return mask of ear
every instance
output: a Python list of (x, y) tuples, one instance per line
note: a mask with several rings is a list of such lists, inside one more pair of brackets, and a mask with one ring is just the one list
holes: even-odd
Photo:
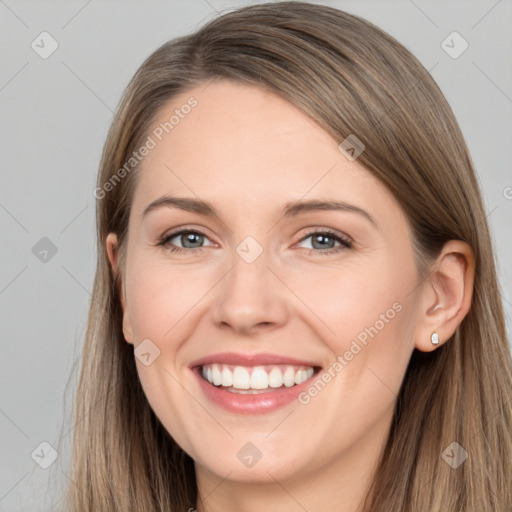
[(123, 281), (119, 271), (118, 252), (118, 244), (117, 235), (114, 233), (108, 233), (106, 240), (106, 247), (108, 258), (115, 276), (118, 277), (118, 293), (120, 300), (123, 313), (123, 333), (127, 342), (133, 344), (133, 331), (128, 310), (126, 307), (126, 299), (123, 285)]
[[(421, 307), (415, 333), (415, 348), (424, 352), (429, 352), (445, 343), (454, 333), (470, 309), (473, 290), (475, 267), (474, 253), (468, 244), (459, 240), (450, 240), (443, 247), (441, 252), (431, 268), (431, 272), (423, 284), (421, 292), (422, 296), (420, 301)], [(430, 338), (434, 332), (438, 333), (439, 345), (434, 345)]]

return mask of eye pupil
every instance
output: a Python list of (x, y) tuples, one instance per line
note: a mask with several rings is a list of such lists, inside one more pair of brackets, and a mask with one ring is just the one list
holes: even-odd
[[(319, 247), (315, 247), (315, 242), (318, 240), (320, 240), (320, 248), (325, 248), (328, 244), (328, 239), (333, 240), (333, 237), (324, 235), (325, 234), (319, 234), (313, 237), (313, 247), (317, 248)], [(327, 244), (326, 242), (327, 240)]]
[[(191, 233), (185, 234), (187, 235), (182, 235), (183, 239), (186, 240), (186, 243), (182, 245), (185, 247), (190, 247), (185, 244), (189, 242), (193, 244), (195, 243), (199, 243), (199, 247), (202, 240), (202, 235), (195, 233), (189, 232)], [(195, 240), (194, 242), (194, 238), (199, 238), (199, 241)]]

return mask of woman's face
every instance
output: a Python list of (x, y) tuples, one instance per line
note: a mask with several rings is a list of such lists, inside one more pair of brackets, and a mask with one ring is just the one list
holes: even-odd
[[(337, 142), (290, 103), (258, 88), (222, 80), (183, 93), (159, 112), (141, 167), (131, 209), (123, 285), (124, 329), (126, 340), (134, 345), (138, 372), (149, 403), (172, 437), (195, 460), (197, 472), (236, 481), (293, 481), (330, 471), (363, 474), (375, 461), (387, 437), (396, 399), (414, 344), (420, 279), (414, 260), (410, 230), (404, 213), (385, 186), (340, 149)], [(110, 236), (108, 245), (115, 246), (115, 237)]]

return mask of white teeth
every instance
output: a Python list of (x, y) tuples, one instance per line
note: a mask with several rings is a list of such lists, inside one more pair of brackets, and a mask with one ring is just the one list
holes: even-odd
[(295, 384), (299, 384), (310, 378), (313, 374), (314, 373), (314, 369), (312, 368), (308, 368), (310, 369), (303, 369), (296, 372), (295, 377)]
[(283, 377), (282, 373), (280, 369), (276, 367), (275, 367), (270, 371), (269, 376), (269, 386), (273, 388), (278, 388), (282, 386), (283, 384)]
[(218, 365), (214, 364), (212, 367), (213, 384), (217, 386), (221, 385), (222, 379), (222, 375)]
[(295, 372), (293, 368), (292, 367), (288, 367), (285, 371), (283, 375), (283, 382), (286, 387), (290, 387), (294, 385), (295, 376)]
[(269, 376), (263, 368), (259, 367), (255, 367), (251, 375), (251, 381), (250, 387), (253, 389), (267, 389), (269, 384)]
[(202, 370), (202, 374), (203, 378), (215, 386), (222, 386), (227, 388), (243, 390), (265, 390), (271, 388), (275, 389), (283, 387), (290, 387), (300, 384), (311, 377), (314, 373), (313, 367), (298, 367), (287, 365), (280, 365), (248, 367), (217, 364), (203, 365)]
[(249, 372), (243, 367), (238, 366), (234, 368), (233, 375), (233, 387), (240, 389), (249, 389), (251, 385)]
[(224, 367), (222, 371), (222, 386), (228, 387), (233, 385), (233, 375), (231, 371), (226, 367)]

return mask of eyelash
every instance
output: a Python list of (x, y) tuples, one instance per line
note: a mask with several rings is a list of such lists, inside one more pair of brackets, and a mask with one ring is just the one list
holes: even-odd
[[(328, 229), (313, 231), (304, 236), (299, 242), (301, 242), (314, 235), (327, 235), (340, 243), (341, 244), (337, 247), (324, 250), (310, 249), (308, 254), (311, 255), (313, 253), (325, 255), (330, 255), (338, 253), (346, 249), (352, 248), (352, 242), (348, 237), (339, 235), (335, 232)], [(207, 237), (205, 234), (199, 231), (191, 229), (183, 229), (164, 236), (159, 241), (158, 246), (164, 246), (168, 245), (170, 240), (180, 235), (187, 234), (194, 234)], [(182, 248), (174, 246), (169, 246), (169, 251), (174, 253), (175, 252), (180, 253), (191, 252), (200, 253), (205, 247), (193, 248)]]

